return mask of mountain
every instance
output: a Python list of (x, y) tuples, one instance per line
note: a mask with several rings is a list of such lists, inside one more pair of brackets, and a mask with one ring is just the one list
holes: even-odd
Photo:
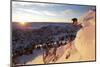
[(91, 60), (95, 60), (95, 49), (96, 51), (95, 47), (96, 45), (95, 40), (95, 36), (96, 35), (95, 32), (96, 34), (95, 30), (96, 32), (95, 27), (96, 20), (95, 22), (96, 18), (95, 12), (96, 13), (94, 10), (90, 10), (85, 14), (83, 14), (85, 15), (80, 18), (83, 19), (79, 21), (82, 21), (83, 27), (83, 28), (79, 30), (76, 36), (75, 43), (75, 45), (81, 56), (81, 60), (82, 59), (86, 61)]

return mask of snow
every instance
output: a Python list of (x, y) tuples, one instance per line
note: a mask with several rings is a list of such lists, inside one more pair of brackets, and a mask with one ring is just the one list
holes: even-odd
[[(72, 43), (74, 45), (70, 46), (69, 47), (70, 43), (65, 45), (66, 46), (62, 46), (58, 48), (57, 53), (58, 58), (56, 62), (51, 61), (48, 63), (57, 63), (70, 62), (81, 61), (80, 56), (80, 55), (76, 49), (74, 44), (74, 40)], [(44, 64), (43, 59), (43, 55), (41, 55), (37, 57), (33, 60), (26, 63), (27, 64)], [(66, 59), (66, 57), (70, 52), (70, 55), (68, 59)], [(49, 60), (50, 56), (49, 58), (46, 59)]]
[[(80, 54), (82, 59), (86, 61), (91, 60), (95, 60), (95, 12), (90, 10), (84, 17), (85, 17), (83, 23), (84, 21), (83, 25), (84, 25), (82, 29), (78, 32), (75, 40), (75, 45)], [(87, 18), (86, 19), (86, 17), (87, 17)], [(88, 18), (90, 19), (87, 19)]]
[[(56, 63), (69, 62), (84, 61), (88, 61), (95, 60), (95, 11), (88, 10), (90, 11), (88, 12), (81, 17), (81, 22), (83, 26), (84, 27), (80, 29), (77, 33), (75, 40), (65, 45), (61, 46), (58, 48), (57, 49), (57, 53), (56, 51), (58, 58), (55, 62), (51, 61), (48, 63)], [(24, 55), (18, 58), (17, 59), (20, 64), (44, 64), (43, 59), (43, 50), (37, 50), (33, 51), (33, 54), (29, 55), (28, 56)], [(50, 58), (51, 58), (53, 57), (49, 57), (47, 58), (47, 62), (48, 62)], [(65, 57), (68, 56), (67, 58)]]
[(41, 60), (42, 64), (43, 63), (42, 58), (43, 50), (40, 50), (37, 49), (33, 50), (33, 53), (29, 55), (26, 55), (20, 56), (17, 58), (16, 58), (18, 66), (19, 65), (22, 64), (20, 65), (25, 64), (30, 64), (29, 61), (32, 62), (33, 62), (33, 59), (35, 63), (31, 63), (34, 64), (36, 64), (36, 60), (38, 59)]

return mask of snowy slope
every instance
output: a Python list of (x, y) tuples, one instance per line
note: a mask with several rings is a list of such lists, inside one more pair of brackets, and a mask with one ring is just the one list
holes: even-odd
[(95, 11), (91, 10), (88, 10), (90, 11), (86, 13), (82, 18), (83, 18), (82, 23), (83, 23), (83, 27), (77, 34), (75, 41), (75, 45), (77, 49), (81, 56), (81, 59), (86, 61), (91, 60), (95, 60)]
[[(71, 45), (68, 49), (67, 47), (68, 47), (70, 43), (67, 44), (56, 49), (59, 49), (57, 50), (57, 54), (60, 55), (57, 60), (56, 62), (52, 62), (52, 61), (48, 63), (54, 63), (69, 62), (82, 61), (95, 60), (95, 11), (91, 10), (90, 10), (82, 16), (80, 18), (80, 22), (81, 24), (82, 22), (83, 28), (81, 28), (78, 32), (76, 36), (75, 41), (72, 41), (72, 47)], [(32, 52), (34, 53), (33, 54), (25, 56), (23, 56), (19, 57), (19, 60), (17, 61), (20, 61), (19, 64), (25, 64), (23, 63), (28, 64), (44, 64), (43, 62), (43, 58), (42, 51), (38, 51), (42, 53), (41, 55), (40, 53), (38, 53), (40, 55), (37, 55), (34, 59), (34, 55), (37, 54), (37, 53)], [(27, 58), (26, 60), (27, 62), (24, 61), (23, 58)], [(66, 60), (66, 56), (69, 55), (70, 53), (70, 55)], [(49, 27), (45, 28), (48, 29), (49, 29)], [(51, 57), (47, 58), (48, 59)]]

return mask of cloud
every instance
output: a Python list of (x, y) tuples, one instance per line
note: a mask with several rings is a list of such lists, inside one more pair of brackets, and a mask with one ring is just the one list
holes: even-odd
[[(47, 16), (57, 16), (59, 15), (51, 11), (45, 10), (41, 11), (37, 10), (32, 9), (34, 10), (31, 9), (19, 8), (15, 10), (14, 9), (13, 13), (17, 13), (20, 12), (32, 14), (36, 15)], [(14, 11), (15, 11), (16, 12), (14, 12)]]
[[(60, 20), (65, 21), (68, 15), (69, 18), (69, 15), (75, 13), (72, 9), (67, 9), (66, 7), (66, 10), (64, 6), (63, 6), (64, 9), (62, 9), (62, 6), (59, 5), (58, 7), (58, 4), (52, 4), (38, 3), (33, 3), (29, 2), (31, 3), (27, 2), (13, 2), (12, 7), (13, 5), (12, 10), (13, 17), (12, 15), (13, 18), (14, 16), (14, 20), (18, 21), (16, 20), (23, 21), (33, 21), (31, 20), (35, 21), (33, 20), (37, 21), (35, 20), (40, 21), (46, 21), (46, 20), (50, 21), (51, 19), (51, 21), (55, 20), (56, 21)], [(56, 6), (58, 8), (53, 8)]]
[(74, 11), (70, 9), (67, 9), (62, 12), (62, 13), (67, 15), (68, 14), (73, 14), (74, 12)]
[(14, 8), (14, 6), (17, 7), (30, 7), (28, 8), (33, 7), (48, 7), (55, 6), (55, 4), (42, 3), (30, 2), (17, 2), (13, 1), (12, 4)]
[(31, 14), (43, 15), (42, 14), (41, 12), (37, 10), (27, 9), (18, 9), (22, 11), (20, 12), (25, 12)]
[(12, 21), (24, 22), (23, 21), (25, 22), (26, 21), (33, 21), (33, 15), (25, 13), (19, 12), (20, 13), (13, 14), (12, 17)]
[(57, 14), (51, 11), (43, 11), (44, 14), (50, 16), (57, 16)]
[(56, 13), (52, 12), (54, 11), (49, 11), (47, 7), (51, 6), (52, 5), (54, 4), (39, 3), (35, 3), (25, 2), (12, 2), (12, 11), (13, 13), (16, 12), (14, 13), (19, 12), (23, 12), (35, 14), (39, 15), (43, 15), (52, 16), (56, 16)]

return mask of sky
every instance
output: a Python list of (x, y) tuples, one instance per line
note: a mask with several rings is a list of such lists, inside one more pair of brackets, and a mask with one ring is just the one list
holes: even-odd
[(75, 17), (75, 18), (79, 18), (81, 16), (85, 13), (89, 11), (88, 10), (93, 6), (89, 6), (75, 5), (60, 4), (43, 3), (29, 2), (23, 2), (13, 1), (12, 4), (12, 21), (15, 22), (71, 22), (71, 19)]

